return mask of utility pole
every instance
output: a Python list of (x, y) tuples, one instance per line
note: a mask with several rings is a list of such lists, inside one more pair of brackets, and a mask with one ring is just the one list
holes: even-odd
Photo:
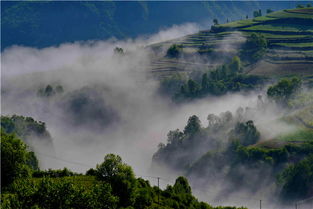
[(295, 203), (295, 209), (299, 208), (297, 207), (297, 203)]
[(262, 200), (260, 200), (260, 209), (262, 209)]
[(160, 177), (157, 177), (158, 183), (158, 203), (160, 206), (160, 199), (159, 194), (160, 196), (160, 190), (159, 183)]

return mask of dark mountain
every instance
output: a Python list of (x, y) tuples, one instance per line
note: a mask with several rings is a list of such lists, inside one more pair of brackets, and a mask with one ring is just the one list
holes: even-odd
[(204, 28), (208, 28), (214, 18), (218, 18), (219, 22), (224, 22), (243, 18), (247, 15), (252, 16), (254, 10), (260, 9), (265, 13), (266, 9), (278, 10), (295, 7), (298, 2), (274, 2), (270, 1), (260, 2), (256, 1), (246, 2), (223, 1), (199, 2), (197, 1), (187, 2), (127, 1), (94, 1), (82, 2), (52, 1), (27, 1), (20, 2), (14, 1), (1, 1), (1, 50), (12, 45), (22, 45), (36, 47), (40, 48), (67, 42), (86, 40), (100, 40), (115, 37), (119, 39), (134, 37), (141, 35), (154, 33), (163, 28), (169, 27), (175, 24), (180, 24), (188, 22), (194, 22), (203, 25)]

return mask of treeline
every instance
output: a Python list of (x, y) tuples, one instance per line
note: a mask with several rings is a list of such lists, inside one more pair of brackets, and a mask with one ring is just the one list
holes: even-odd
[(254, 125), (253, 120), (245, 121), (245, 115), (250, 113), (244, 112), (243, 108), (239, 108), (235, 114), (228, 111), (222, 113), (218, 116), (210, 113), (207, 118), (208, 122), (208, 127), (203, 127), (198, 117), (194, 115), (190, 117), (183, 131), (178, 130), (170, 131), (167, 136), (167, 144), (160, 143), (157, 151), (153, 156), (153, 162), (155, 165), (159, 164), (176, 170), (185, 171), (189, 169), (196, 161), (209, 151), (219, 150), (231, 142), (237, 141), (244, 145), (251, 145), (255, 143), (259, 140), (260, 134)]
[(31, 117), (26, 117), (17, 115), (13, 115), (11, 116), (1, 116), (1, 129), (5, 132), (9, 134), (13, 133), (15, 134), (25, 142), (29, 145), (31, 140), (33, 138), (41, 139), (39, 140), (46, 142), (47, 146), (52, 146), (52, 139), (50, 135), (50, 134), (46, 128), (46, 124), (44, 122), (35, 120)]
[(199, 98), (203, 97), (207, 95), (216, 95), (216, 96), (225, 94), (228, 92), (235, 92), (243, 90), (251, 90), (255, 88), (255, 86), (262, 83), (263, 79), (259, 76), (242, 74), (242, 67), (241, 62), (239, 57), (235, 56), (230, 63), (222, 65), (214, 70), (208, 72), (203, 74), (202, 77), (201, 82), (198, 82), (190, 78), (185, 84), (181, 86), (180, 90), (175, 96), (176, 100), (189, 99)]
[(149, 184), (149, 182), (141, 178), (136, 178), (132, 168), (123, 162), (119, 156), (112, 154), (106, 155), (103, 162), (97, 165), (95, 169), (90, 169), (86, 175), (78, 174), (72, 172), (67, 169), (42, 171), (38, 170), (38, 161), (32, 161), (37, 158), (22, 141), (14, 135), (1, 132), (1, 177), (2, 186), (1, 199), (1, 208), (6, 209), (45, 208), (43, 209), (70, 208), (110, 209), (119, 208), (138, 209), (145, 208), (158, 209), (162, 208), (191, 209), (234, 209), (237, 207), (213, 207), (204, 202), (200, 202), (193, 196), (188, 182), (185, 177), (178, 177), (173, 186), (169, 185), (163, 190)]
[[(200, 79), (190, 77), (189, 79), (182, 75), (174, 75), (161, 80), (160, 84), (161, 92), (168, 95), (174, 95), (173, 97), (175, 101), (181, 101), (204, 97), (208, 95), (214, 95), (216, 96), (223, 95), (229, 92), (247, 91), (254, 89), (264, 82), (264, 78), (256, 75), (248, 75), (243, 72), (245, 66), (258, 61), (265, 55), (268, 45), (266, 38), (262, 35), (255, 33), (250, 34), (238, 52), (238, 56), (234, 56), (231, 61), (207, 72), (203, 73)], [(182, 56), (183, 52), (183, 44), (173, 44), (167, 49), (166, 57), (173, 58), (178, 58)], [(198, 53), (204, 56), (209, 56), (215, 49), (210, 48), (203, 43), (199, 48)]]

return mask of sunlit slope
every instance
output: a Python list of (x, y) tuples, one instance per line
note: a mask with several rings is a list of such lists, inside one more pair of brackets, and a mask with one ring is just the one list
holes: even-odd
[[(265, 16), (258, 17), (251, 19), (246, 19), (228, 23), (213, 26), (210, 30), (204, 31), (184, 37), (180, 39), (174, 40), (159, 44), (153, 45), (155, 48), (162, 47), (167, 48), (172, 44), (181, 44), (183, 48), (183, 53), (189, 55), (201, 54), (209, 59), (211, 64), (218, 64), (221, 58), (226, 59), (239, 54), (241, 45), (247, 36), (254, 32), (264, 35), (268, 42), (268, 48), (264, 58), (257, 63), (247, 65), (245, 69), (247, 73), (254, 74), (272, 76), (283, 76), (293, 74), (307, 76), (313, 74), (313, 7), (307, 8), (284, 10), (270, 13)], [(181, 67), (181, 61), (176, 59), (161, 58), (155, 62), (152, 70), (159, 73), (166, 71), (187, 71), (194, 70), (194, 67), (187, 66)]]

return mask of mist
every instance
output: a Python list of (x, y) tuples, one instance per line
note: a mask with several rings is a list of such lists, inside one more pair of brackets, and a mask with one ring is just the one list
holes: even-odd
[[(159, 142), (166, 142), (166, 135), (170, 130), (183, 129), (190, 115), (198, 115), (203, 126), (207, 126), (207, 114), (218, 114), (227, 111), (235, 112), (239, 107), (246, 107), (257, 108), (257, 95), (264, 94), (263, 90), (241, 94), (229, 94), (219, 97), (210, 97), (179, 105), (175, 104), (169, 99), (159, 94), (159, 83), (148, 69), (152, 58), (152, 53), (147, 45), (180, 37), (198, 31), (200, 26), (189, 23), (162, 30), (154, 35), (121, 41), (114, 39), (102, 41), (94, 41), (67, 43), (57, 46), (40, 49), (18, 46), (14, 46), (5, 50), (1, 55), (2, 59), (1, 85), (2, 107), (2, 115), (10, 115), (14, 114), (28, 116), (44, 122), (53, 139), (53, 149), (39, 143), (32, 143), (31, 147), (37, 155), (42, 169), (66, 167), (77, 172), (84, 172), (102, 162), (105, 155), (109, 153), (119, 154), (126, 163), (132, 166), (138, 176), (164, 174), (164, 172), (156, 173), (150, 171), (152, 155), (157, 151)], [(251, 118), (262, 133), (262, 141), (280, 134), (282, 129), (284, 133), (293, 129), (289, 126), (276, 121), (282, 113), (273, 106), (265, 113), (252, 114)], [(38, 96), (38, 90), (48, 85), (56, 86), (61, 85), (65, 91), (47, 98)], [(114, 53), (115, 46), (123, 48), (124, 54)], [(226, 44), (218, 46), (227, 50), (230, 45)], [(164, 178), (174, 178), (176, 174), (171, 173)], [(230, 201), (224, 204), (234, 204)], [(217, 188), (214, 193), (219, 193)]]

